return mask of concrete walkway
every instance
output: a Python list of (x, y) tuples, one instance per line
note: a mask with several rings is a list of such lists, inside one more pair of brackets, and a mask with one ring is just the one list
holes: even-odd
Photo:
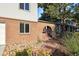
[(4, 45), (0, 45), (0, 56), (2, 56), (5, 46)]

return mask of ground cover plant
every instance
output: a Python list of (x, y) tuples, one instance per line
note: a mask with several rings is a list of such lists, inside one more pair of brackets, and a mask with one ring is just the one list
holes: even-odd
[(71, 55), (78, 56), (79, 54), (79, 33), (77, 32), (73, 33), (69, 33), (65, 35), (64, 40), (64, 44), (65, 46), (68, 50), (70, 54)]

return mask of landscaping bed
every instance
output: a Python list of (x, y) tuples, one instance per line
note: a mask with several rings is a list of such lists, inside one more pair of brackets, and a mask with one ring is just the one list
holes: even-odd
[[(16, 56), (60, 56), (64, 55), (62, 56), (68, 55), (68, 53), (65, 47), (57, 42), (53, 40), (47, 40), (49, 41), (44, 41), (43, 43), (39, 48), (35, 47), (29, 47), (21, 51), (16, 51)], [(37, 45), (39, 46), (38, 43)], [(40, 41), (40, 43), (41, 43), (41, 42)]]
[[(59, 40), (61, 39), (57, 40), (53, 39), (48, 40), (44, 40), (44, 41), (39, 39), (39, 41), (38, 39), (35, 43), (35, 41), (32, 43), (26, 46), (25, 48), (21, 49), (21, 46), (20, 49), (16, 48), (16, 49), (10, 51), (10, 55), (12, 56), (16, 56), (14, 55), (19, 56), (70, 56), (75, 55), (73, 56), (77, 55), (75, 56), (79, 55), (79, 32), (74, 32), (76, 33), (65, 33), (68, 35), (65, 35), (61, 41), (64, 43), (60, 44)], [(22, 44), (21, 43), (21, 45), (22, 45)]]

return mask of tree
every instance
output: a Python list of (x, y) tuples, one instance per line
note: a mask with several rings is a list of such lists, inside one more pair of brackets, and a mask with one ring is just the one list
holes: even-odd
[[(58, 19), (62, 19), (64, 21), (65, 18), (72, 18), (78, 21), (79, 23), (79, 14), (78, 16), (79, 12), (79, 3), (39, 3), (38, 6), (39, 7), (43, 8), (44, 12), (42, 15), (43, 16), (38, 19), (44, 19), (42, 20), (48, 19), (48, 21), (50, 21), (54, 19), (52, 18)], [(46, 15), (47, 15), (47, 16), (46, 17)], [(48, 18), (48, 16), (49, 16), (49, 17)]]
[(75, 4), (75, 6), (74, 14), (73, 18), (76, 19), (77, 23), (79, 23), (79, 3)]
[[(44, 4), (41, 3), (37, 5), (39, 6), (37, 7), (39, 7), (43, 8), (44, 12), (43, 11), (42, 17), (38, 18), (40, 19), (48, 21), (51, 21), (49, 22), (59, 19), (63, 20), (62, 21), (62, 26), (60, 25), (56, 26), (62, 29), (62, 30), (58, 32), (62, 33), (66, 32), (63, 30), (67, 29), (64, 27), (66, 27), (65, 22), (66, 19), (70, 21), (70, 19), (77, 20), (79, 23), (79, 4), (75, 3), (77, 4), (71, 3), (42, 3)], [(72, 21), (71, 20), (71, 22), (72, 22)], [(69, 27), (70, 29), (70, 26)]]
[(77, 13), (74, 15), (74, 19), (78, 20), (77, 21), (78, 24), (79, 22), (79, 13)]
[[(50, 15), (50, 19), (56, 18), (60, 18), (64, 19), (66, 16), (67, 18), (67, 16), (69, 13), (70, 12), (66, 10), (66, 7), (70, 4), (66, 3), (46, 3), (42, 4), (43, 3), (39, 4), (38, 5), (38, 6), (43, 8), (44, 12), (42, 15), (43, 15), (43, 18), (47, 13), (49, 17)], [(42, 18), (42, 17), (41, 16), (41, 18)]]

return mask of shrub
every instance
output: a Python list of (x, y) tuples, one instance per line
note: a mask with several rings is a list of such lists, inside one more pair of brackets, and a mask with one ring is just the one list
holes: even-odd
[(28, 56), (29, 55), (27, 51), (26, 50), (25, 48), (22, 52), (16, 52), (16, 56)]
[(50, 56), (50, 52), (46, 50), (41, 49), (40, 51), (39, 49), (37, 55), (40, 56)]
[(36, 51), (32, 51), (32, 48), (29, 48), (25, 49), (23, 51), (19, 52), (20, 51), (16, 52), (16, 56), (50, 56), (50, 52), (46, 50), (40, 49), (39, 49)]
[(72, 55), (79, 55), (79, 33), (73, 33), (73, 35), (67, 34), (64, 38), (64, 44), (68, 49), (68, 50), (71, 54)]
[(30, 47), (26, 49), (27, 52), (29, 56), (32, 56), (32, 47)]
[(31, 56), (32, 54), (32, 48), (30, 47), (31, 48), (24, 49), (24, 50), (20, 52), (18, 51), (16, 52), (16, 56)]

